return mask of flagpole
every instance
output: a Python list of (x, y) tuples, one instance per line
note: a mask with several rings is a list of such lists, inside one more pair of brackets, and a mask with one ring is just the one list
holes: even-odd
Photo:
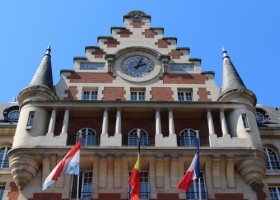
[[(80, 170), (80, 166), (79, 168), (79, 173), (77, 177), (77, 189), (76, 200), (80, 199), (79, 198), (79, 184)], [(81, 133), (79, 133), (79, 140), (80, 142), (82, 138), (81, 137)]]
[(201, 200), (201, 182), (200, 178), (198, 178), (199, 184), (199, 200)]

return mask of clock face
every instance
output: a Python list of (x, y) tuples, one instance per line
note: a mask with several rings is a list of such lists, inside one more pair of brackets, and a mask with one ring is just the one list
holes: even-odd
[(136, 56), (131, 56), (127, 58), (122, 62), (121, 67), (122, 71), (127, 75), (133, 77), (143, 77), (149, 75), (154, 69), (154, 65), (152, 61), (146, 57), (145, 56), (135, 55)]
[(18, 120), (19, 118), (19, 111), (17, 110), (15, 110), (8, 113), (8, 118), (12, 120)]
[(265, 118), (263, 114), (259, 112), (256, 112), (255, 117), (256, 115), (256, 121), (259, 123), (263, 123), (265, 120)]

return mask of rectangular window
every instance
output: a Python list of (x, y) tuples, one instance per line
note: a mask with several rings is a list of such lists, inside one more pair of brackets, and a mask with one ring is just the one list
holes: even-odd
[(249, 126), (248, 119), (246, 115), (247, 114), (242, 114), (242, 120), (244, 128), (249, 129), (250, 127)]
[(131, 91), (131, 100), (136, 101), (144, 101), (145, 99), (145, 91)]
[(178, 92), (178, 101), (193, 101), (192, 92), (190, 91), (182, 91)]
[(271, 199), (272, 200), (280, 200), (280, 187), (269, 187), (269, 191)]
[[(91, 199), (92, 191), (92, 177), (93, 173), (92, 172), (82, 171), (80, 172), (79, 181), (79, 191), (78, 198), (85, 199)], [(71, 191), (70, 194), (70, 198), (75, 199), (77, 198), (77, 182), (78, 176), (76, 175), (73, 176)]]
[(27, 124), (27, 126), (32, 126), (34, 121), (34, 112), (30, 112)]
[(207, 197), (206, 184), (205, 184), (203, 172), (200, 172), (200, 182), (199, 179), (197, 179), (193, 180), (189, 189), (187, 193), (186, 191), (187, 198), (188, 200), (192, 200), (199, 199), (199, 186), (201, 190), (201, 193), (200, 191), (201, 199), (207, 199)]
[(3, 183), (0, 183), (0, 200), (4, 199), (3, 198), (4, 193), (5, 189), (5, 183), (1, 182)]
[(96, 91), (83, 91), (83, 98), (81, 99), (86, 100), (97, 100), (97, 96), (98, 92)]
[[(148, 174), (149, 176), (148, 172), (140, 172), (140, 200), (148, 200), (149, 198), (149, 181)], [(129, 185), (128, 195), (128, 199), (132, 199), (130, 197), (131, 186)], [(130, 178), (131, 173), (130, 171), (129, 176)]]

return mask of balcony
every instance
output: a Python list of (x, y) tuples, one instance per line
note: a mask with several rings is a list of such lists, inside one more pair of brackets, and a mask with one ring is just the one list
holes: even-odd
[[(178, 136), (177, 138), (177, 142), (178, 146), (180, 146), (195, 147), (197, 145), (196, 142), (196, 136)], [(199, 138), (200, 142), (200, 146), (203, 147), (208, 147), (210, 146), (209, 141), (209, 137), (201, 136)]]
[[(137, 136), (133, 135), (134, 136), (122, 136), (122, 146), (138, 146), (138, 140)], [(155, 137), (153, 136), (142, 136), (141, 134), (140, 141), (140, 146), (155, 146)]]
[[(86, 147), (99, 146), (100, 144), (100, 137), (95, 135), (85, 135), (81, 137), (81, 145), (82, 147)], [(79, 139), (80, 138), (76, 135), (68, 135), (67, 142), (67, 146), (74, 146), (76, 144)]]

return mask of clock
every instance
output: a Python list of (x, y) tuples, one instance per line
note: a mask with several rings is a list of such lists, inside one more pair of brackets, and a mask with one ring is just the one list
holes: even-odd
[(262, 113), (258, 112), (257, 111), (255, 115), (256, 117), (256, 121), (259, 123), (263, 123), (265, 121), (265, 117)]
[(131, 77), (144, 77), (150, 74), (154, 69), (154, 63), (148, 58), (142, 55), (132, 55), (134, 56), (130, 56), (123, 60), (123, 61), (121, 64), (121, 69), (123, 72), (125, 74)]

